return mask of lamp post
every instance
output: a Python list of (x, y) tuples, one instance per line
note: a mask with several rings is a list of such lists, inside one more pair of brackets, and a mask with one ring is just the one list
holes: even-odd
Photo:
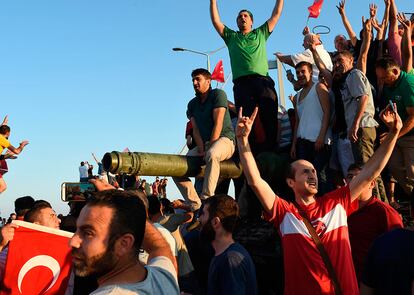
[(207, 70), (210, 71), (210, 55), (211, 55), (217, 52), (226, 47), (225, 45), (217, 49), (212, 51), (202, 52), (190, 49), (183, 48), (177, 47), (171, 49), (174, 51), (185, 51), (197, 54), (202, 55), (207, 57)]

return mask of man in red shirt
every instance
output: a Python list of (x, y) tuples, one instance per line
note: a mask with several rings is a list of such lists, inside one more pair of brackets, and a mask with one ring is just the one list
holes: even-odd
[[(375, 182), (372, 182), (361, 194), (358, 201), (359, 205), (359, 209), (351, 214), (348, 218), (348, 228), (353, 260), (358, 281), (361, 280), (362, 273), (367, 254), (375, 239), (381, 235), (393, 229), (403, 227), (401, 216), (396, 210), (389, 205), (377, 199), (372, 193), (372, 191), (375, 186)], [(364, 167), (353, 163), (348, 169), (348, 173), (346, 179), (347, 184), (358, 175)]]
[[(318, 188), (318, 181), (316, 172), (312, 164), (307, 161), (301, 160), (296, 161), (291, 164), (287, 178), (287, 182), (294, 192), (296, 202), (305, 213), (316, 231), (331, 261), (340, 285), (343, 294), (359, 294), (358, 286), (353, 265), (349, 240), (347, 222), (347, 216), (358, 208), (357, 199), (363, 191), (379, 174), (385, 166), (392, 152), (402, 125), (401, 118), (388, 107), (380, 116), (389, 129), (389, 133), (383, 143), (365, 165), (361, 172), (346, 186), (325, 195), (319, 198), (315, 198)], [(285, 277), (285, 294), (334, 294), (334, 286), (323, 260), (296, 206), (276, 196), (270, 187), (261, 177), (248, 143), (248, 137), (258, 110), (256, 108), (251, 117), (243, 117), (240, 109), (236, 133), (240, 158), (246, 179), (260, 201), (266, 213), (266, 217), (278, 230), (282, 239), (284, 255)]]

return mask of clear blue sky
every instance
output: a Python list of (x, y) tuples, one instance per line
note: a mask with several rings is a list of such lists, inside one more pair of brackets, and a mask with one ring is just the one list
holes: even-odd
[[(92, 162), (91, 151), (101, 158), (105, 152), (127, 148), (133, 151), (148, 151), (162, 153), (177, 153), (184, 144), (185, 112), (188, 100), (194, 96), (190, 77), (191, 69), (207, 66), (205, 57), (185, 52), (172, 52), (172, 47), (183, 47), (201, 51), (210, 51), (225, 45), (211, 24), (209, 16), (209, 1), (182, 0), (178, 1), (100, 0), (53, 0), (5, 0), (0, 2), (0, 116), (9, 115), (12, 132), (10, 139), (15, 147), (23, 138), (31, 141), (18, 160), (8, 161), (10, 171), (4, 177), (9, 187), (0, 197), (1, 215), (5, 217), (12, 211), (14, 198), (25, 195), (49, 200), (58, 212), (67, 213), (67, 205), (60, 201), (60, 184), (65, 181), (78, 181), (78, 167), (81, 160)], [(268, 42), (268, 57), (273, 58), (273, 52), (294, 53), (302, 50), (302, 30), (306, 22), (307, 8), (313, 1), (286, 0), (282, 16)], [(275, 2), (269, 0), (253, 1), (234, 1), (218, 1), (222, 21), (231, 28), (236, 29), (235, 20), (238, 10), (246, 8), (253, 12), (256, 27), (269, 18)], [(334, 34), (345, 32), (336, 9), (337, 1), (325, 0), (320, 19), (310, 19), (310, 26), (321, 24), (330, 26), (333, 32), (322, 37), (326, 48), (332, 51)], [(360, 32), (362, 14), (368, 17), (368, 0), (348, 0), (346, 10), (355, 31)], [(225, 75), (231, 72), (226, 48), (212, 56), (211, 61), (213, 68), (219, 59), (223, 59)], [(396, 0), (400, 11), (414, 11), (413, 0)], [(179, 194), (171, 181), (168, 188), (169, 197), (174, 200)], [(231, 81), (225, 88), (229, 98), (233, 100)], [(383, 1), (377, 3), (379, 7), (379, 15), (382, 20)], [(293, 91), (287, 86), (286, 95)]]

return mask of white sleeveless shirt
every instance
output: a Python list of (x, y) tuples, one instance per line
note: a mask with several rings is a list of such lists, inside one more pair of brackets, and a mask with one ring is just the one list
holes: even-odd
[[(316, 89), (317, 82), (312, 87), (309, 91), (305, 98), (300, 101), (299, 100), (302, 89), (296, 96), (296, 105), (299, 121), (297, 132), (297, 138), (300, 138), (308, 140), (312, 142), (316, 142), (316, 140), (319, 135), (322, 124), (323, 116), (323, 110), (321, 105), (319, 99)], [(329, 125), (325, 138), (325, 144), (331, 144), (332, 140), (332, 135), (331, 128)]]

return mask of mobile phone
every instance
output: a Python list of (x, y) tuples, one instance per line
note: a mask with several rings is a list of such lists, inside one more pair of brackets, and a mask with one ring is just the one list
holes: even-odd
[(286, 73), (289, 75), (293, 75), (292, 71), (290, 70), (292, 69), (288, 69), (287, 71), (286, 69)]
[(85, 201), (89, 199), (93, 194), (96, 190), (95, 186), (91, 183), (85, 182), (64, 182), (61, 186), (61, 197), (62, 201), (66, 202), (75, 201)]
[(389, 99), (389, 104), (393, 112), (396, 113), (396, 108), (395, 110), (394, 103), (390, 100)]

